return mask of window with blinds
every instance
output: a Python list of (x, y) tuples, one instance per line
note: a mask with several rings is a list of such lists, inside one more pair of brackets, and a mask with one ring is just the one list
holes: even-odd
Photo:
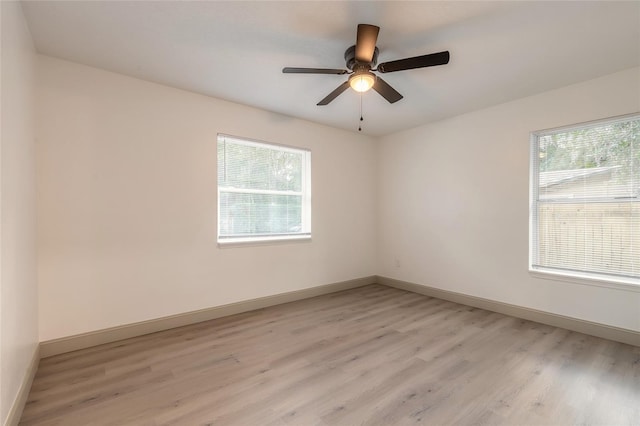
[(311, 216), (310, 151), (238, 138), (225, 135), (218, 135), (217, 157), (218, 173), (218, 243), (224, 243), (311, 238)]
[(534, 270), (565, 275), (640, 284), (640, 115), (633, 115), (557, 129), (532, 133), (531, 141), (531, 203), (530, 268)]

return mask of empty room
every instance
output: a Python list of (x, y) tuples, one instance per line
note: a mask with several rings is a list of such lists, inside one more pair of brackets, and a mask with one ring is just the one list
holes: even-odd
[(383, 425), (640, 425), (640, 1), (1, 1), (0, 260), (0, 425), (228, 425), (232, 426)]

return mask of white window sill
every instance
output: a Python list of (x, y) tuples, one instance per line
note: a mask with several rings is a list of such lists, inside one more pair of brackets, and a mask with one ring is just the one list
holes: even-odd
[(235, 238), (231, 238), (220, 240), (218, 240), (218, 248), (227, 248), (245, 246), (256, 246), (280, 244), (292, 243), (311, 242), (311, 235), (292, 235), (268, 237), (255, 237)]
[(572, 273), (566, 273), (541, 269), (534, 269), (530, 268), (529, 273), (532, 277), (555, 281), (567, 282), (575, 284), (595, 286), (640, 293), (640, 280), (629, 278), (618, 277), (614, 279), (607, 280), (586, 274)]

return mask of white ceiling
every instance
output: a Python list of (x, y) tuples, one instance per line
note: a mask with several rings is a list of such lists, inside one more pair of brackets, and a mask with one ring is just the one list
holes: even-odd
[(22, 5), (37, 49), (40, 53), (328, 125), (357, 132), (360, 96), (349, 89), (327, 106), (320, 107), (315, 104), (347, 78), (343, 75), (283, 75), (283, 66), (344, 68), (343, 51), (354, 43), (357, 23), (367, 23), (381, 26), (378, 42), (380, 62), (447, 50), (452, 53), (449, 65), (384, 74), (384, 79), (405, 97), (399, 102), (390, 105), (373, 90), (363, 95), (364, 119), (363, 134), (382, 135), (640, 65), (640, 2), (492, 2), (412, 1), (258, 2), (114, 1), (100, 2), (26, 1)]

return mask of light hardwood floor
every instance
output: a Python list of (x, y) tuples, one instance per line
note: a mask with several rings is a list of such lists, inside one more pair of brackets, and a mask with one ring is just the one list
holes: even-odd
[(40, 364), (22, 419), (21, 425), (296, 425), (497, 424), (520, 425), (581, 424), (640, 425), (640, 348), (378, 285), (373, 285), (250, 312), (43, 359)]

